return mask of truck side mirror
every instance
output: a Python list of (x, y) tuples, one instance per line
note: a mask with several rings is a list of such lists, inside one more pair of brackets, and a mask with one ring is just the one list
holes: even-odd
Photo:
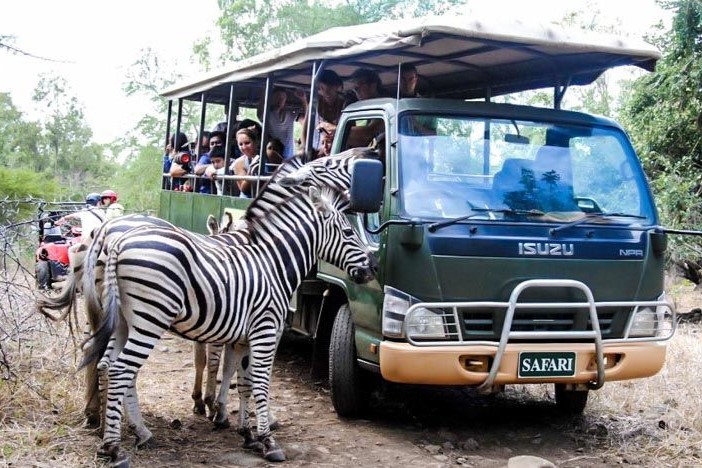
[(380, 208), (383, 196), (383, 163), (377, 160), (367, 159), (360, 159), (353, 162), (352, 169), (350, 191), (350, 206), (348, 210), (361, 213), (368, 213), (377, 212)]

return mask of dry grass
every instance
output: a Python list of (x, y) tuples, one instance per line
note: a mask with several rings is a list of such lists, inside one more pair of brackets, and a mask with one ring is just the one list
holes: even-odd
[[(94, 457), (99, 442), (94, 432), (82, 428), (83, 383), (81, 374), (76, 371), (77, 356), (67, 324), (52, 324), (37, 315), (23, 317), (23, 323), (32, 334), (2, 343), (12, 371), (11, 378), (0, 379), (0, 465), (29, 466), (108, 466)], [(647, 466), (699, 466), (702, 462), (702, 325), (682, 325), (671, 342), (664, 370), (655, 377), (635, 381), (606, 384), (602, 390), (592, 393), (586, 414), (572, 436), (587, 441), (597, 452), (610, 453), (631, 463)], [(163, 363), (140, 379), (140, 386), (150, 386), (143, 393), (143, 403), (167, 406), (166, 412), (173, 415), (189, 413), (190, 372), (178, 376), (178, 397), (163, 394), (167, 387), (158, 382), (189, 366), (189, 353), (171, 350)], [(687, 285), (674, 287), (680, 311), (688, 311), (702, 304), (702, 295)], [(552, 386), (532, 386), (523, 391), (541, 396), (552, 391)], [(158, 348), (174, 346), (174, 342), (164, 341)]]
[(82, 429), (82, 375), (78, 374), (76, 368), (77, 359), (73, 342), (63, 324), (54, 334), (47, 333), (22, 343), (6, 343), (6, 350), (13, 357), (11, 364), (14, 379), (0, 381), (0, 464), (16, 464), (20, 466), (84, 466), (87, 460), (93, 460), (94, 447), (87, 448), (83, 452), (75, 449), (87, 443), (94, 446), (95, 438), (89, 436), (90, 432)]

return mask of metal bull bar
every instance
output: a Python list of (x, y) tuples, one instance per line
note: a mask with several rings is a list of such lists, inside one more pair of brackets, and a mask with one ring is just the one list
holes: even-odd
[[(594, 390), (603, 387), (605, 375), (602, 338), (594, 298), (590, 289), (582, 282), (565, 279), (561, 280), (542, 279), (525, 281), (516, 286), (510, 296), (498, 347), (486, 380), (478, 388), (479, 390), (491, 388), (495, 379), (507, 345), (510, 339), (534, 340), (545, 339), (594, 339), (597, 369), (597, 381), (588, 383), (589, 388)], [(517, 308), (528, 308), (588, 308), (592, 327), (591, 331), (536, 332), (532, 331), (520, 332), (511, 330), (514, 315)], [(519, 296), (528, 288), (553, 288), (562, 287), (578, 289), (585, 295), (587, 302), (569, 303), (518, 303)]]

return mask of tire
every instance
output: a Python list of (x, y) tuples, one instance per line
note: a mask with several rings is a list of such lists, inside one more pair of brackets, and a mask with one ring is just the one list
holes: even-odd
[(51, 289), (51, 271), (49, 262), (44, 260), (39, 260), (36, 264), (36, 277), (37, 287), (40, 289)]
[(589, 390), (567, 390), (565, 384), (555, 384), (555, 398), (557, 407), (562, 414), (571, 415), (578, 415), (582, 414), (586, 406), (589, 394)]
[(370, 395), (370, 390), (365, 372), (359, 367), (356, 358), (355, 335), (353, 322), (348, 304), (343, 304), (337, 314), (332, 328), (329, 351), (329, 379), (332, 403), (339, 416), (350, 418), (360, 416), (367, 408)]

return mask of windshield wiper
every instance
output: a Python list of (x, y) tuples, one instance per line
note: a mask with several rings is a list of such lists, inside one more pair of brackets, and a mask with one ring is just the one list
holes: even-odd
[(550, 234), (554, 235), (559, 232), (570, 228), (596, 219), (600, 219), (612, 217), (620, 217), (640, 219), (648, 219), (644, 216), (629, 213), (617, 212), (609, 212), (607, 213), (589, 213), (585, 216), (576, 220), (559, 226), (550, 230)]
[(546, 214), (539, 210), (500, 209), (486, 208), (476, 208), (472, 208), (473, 213), (448, 220), (433, 223), (428, 226), (429, 232), (434, 232), (444, 227), (452, 225), (457, 223), (480, 215), (484, 213), (498, 214), (518, 216), (543, 216)]

